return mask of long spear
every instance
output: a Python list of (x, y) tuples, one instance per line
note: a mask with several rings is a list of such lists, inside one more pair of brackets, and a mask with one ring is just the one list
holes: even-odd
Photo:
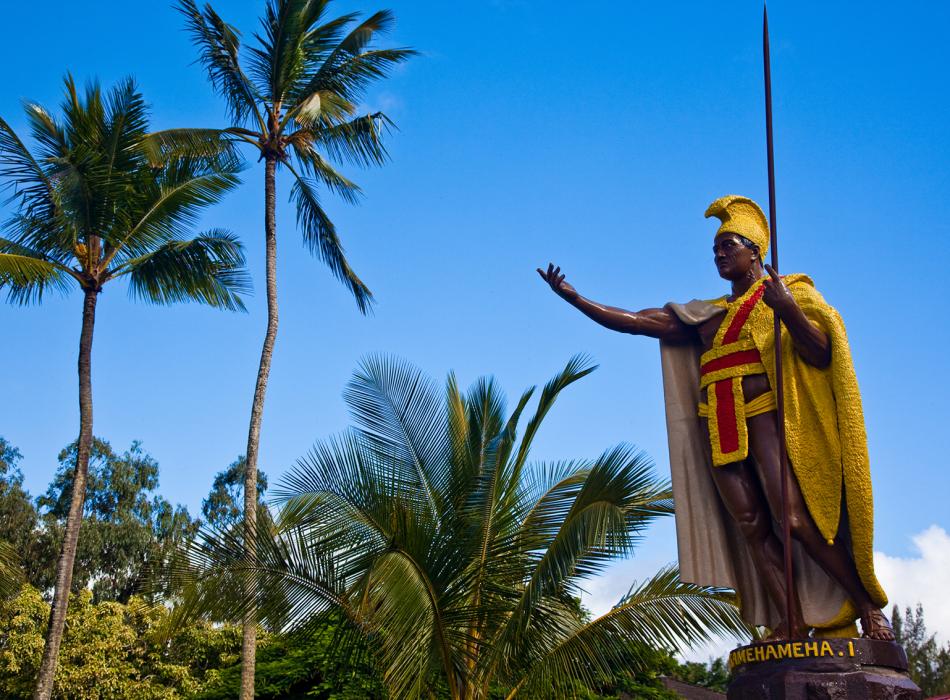
[[(781, 468), (782, 517), (784, 545), (784, 566), (786, 597), (786, 637), (791, 638), (793, 611), (792, 594), (793, 590), (792, 544), (789, 517), (788, 494), (789, 470), (786, 445), (784, 411), (784, 393), (781, 342), (781, 322), (779, 316), (776, 312), (774, 318), (775, 365), (777, 417)], [(779, 265), (774, 166), (769, 38), (767, 9), (764, 5), (763, 22), (763, 45), (765, 92), (765, 108), (768, 174), (771, 266), (778, 274)]]

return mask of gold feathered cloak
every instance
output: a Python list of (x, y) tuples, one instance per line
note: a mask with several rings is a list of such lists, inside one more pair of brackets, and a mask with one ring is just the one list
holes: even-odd
[[(886, 597), (873, 571), (873, 514), (869, 462), (862, 406), (845, 329), (838, 312), (826, 303), (806, 275), (788, 275), (784, 280), (807, 317), (829, 335), (833, 356), (829, 367), (820, 370), (801, 359), (785, 327), (782, 334), (786, 442), (790, 462), (807, 506), (824, 538), (831, 540), (839, 533), (849, 541), (861, 580), (877, 606), (886, 606)], [(720, 502), (712, 480), (700, 422), (695, 410), (699, 399), (699, 345), (661, 344), (667, 416), (681, 574), (686, 581), (734, 588), (739, 593), (745, 619), (754, 624), (773, 627), (784, 617), (768, 599), (754, 570), (746, 544)], [(853, 634), (856, 610), (843, 591), (796, 542), (794, 549), (796, 580), (807, 624), (826, 634)], [(773, 388), (775, 359), (772, 309), (759, 302), (747, 322)], [(683, 321), (694, 326), (723, 311), (723, 300), (667, 305)]]

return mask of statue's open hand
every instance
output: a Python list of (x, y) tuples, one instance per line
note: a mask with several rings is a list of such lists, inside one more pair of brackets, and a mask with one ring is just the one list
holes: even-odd
[(787, 286), (774, 268), (766, 264), (765, 268), (769, 275), (763, 282), (764, 291), (762, 300), (770, 307), (781, 315), (782, 312), (795, 307), (796, 305), (795, 299)]
[(541, 277), (551, 288), (556, 293), (563, 298), (569, 300), (576, 298), (578, 294), (574, 287), (565, 281), (565, 275), (561, 274), (560, 267), (556, 267), (550, 262), (546, 272), (537, 267), (537, 272)]

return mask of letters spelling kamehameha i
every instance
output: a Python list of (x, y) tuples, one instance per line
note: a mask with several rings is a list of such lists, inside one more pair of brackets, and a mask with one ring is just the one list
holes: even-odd
[(759, 643), (734, 650), (729, 654), (728, 663), (730, 669), (746, 664), (785, 659), (826, 658), (846, 658), (853, 659), (856, 655), (853, 641), (838, 641), (833, 644), (827, 640), (804, 642), (775, 642)]
[[(745, 197), (728, 196), (715, 201), (706, 212), (723, 220), (712, 246), (718, 275), (731, 283), (731, 295), (712, 302), (694, 302), (706, 310), (695, 318), (675, 310), (676, 305), (633, 311), (604, 305), (581, 296), (554, 264), (537, 271), (555, 293), (596, 322), (612, 330), (657, 338), (666, 344), (694, 344), (702, 347), (705, 374), (708, 356), (731, 369), (704, 379), (696, 422), (705, 438), (707, 469), (721, 501), (746, 547), (756, 576), (774, 612), (786, 610), (782, 546), (773, 524), (782, 522), (779, 434), (770, 379), (746, 329), (736, 317), (758, 306), (770, 315), (778, 314), (790, 339), (794, 362), (806, 363), (810, 372), (831, 366), (834, 353), (845, 353), (846, 371), (851, 372), (849, 352), (842, 325), (834, 336), (843, 347), (836, 349), (820, 321), (806, 314), (800, 301), (820, 298), (803, 275), (782, 278), (762, 262), (769, 243), (767, 221), (759, 206)], [(880, 609), (887, 601), (873, 574), (870, 551), (870, 533), (864, 533), (857, 566), (847, 525), (848, 517), (833, 520), (833, 530), (824, 537), (803, 496), (793, 458), (789, 484), (789, 522), (793, 537), (812, 560), (842, 591), (851, 604), (824, 630), (853, 630), (854, 616), (860, 617), (865, 638), (893, 641), (893, 631)], [(775, 620), (770, 638), (807, 638), (810, 627), (824, 623), (806, 619), (799, 595), (801, 573), (796, 570), (796, 585), (791, 593), (793, 620)], [(746, 348), (743, 362), (729, 362), (730, 347)], [(852, 490), (870, 498), (869, 475)], [(852, 529), (859, 523), (871, 529), (869, 502), (865, 519), (853, 514)], [(828, 473), (843, 481), (841, 465), (829, 465)], [(861, 448), (866, 453), (858, 396)], [(747, 592), (736, 584), (745, 607)], [(840, 320), (832, 309), (824, 305), (831, 318)], [(694, 581), (701, 584), (722, 585), (712, 581)], [(795, 432), (786, 415), (786, 429)], [(820, 518), (827, 530), (828, 518)]]

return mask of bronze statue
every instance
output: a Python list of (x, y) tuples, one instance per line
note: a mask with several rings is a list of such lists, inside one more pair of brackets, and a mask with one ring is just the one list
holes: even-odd
[[(722, 219), (712, 247), (718, 275), (731, 282), (731, 294), (717, 299), (632, 311), (597, 303), (580, 295), (555, 265), (537, 271), (556, 294), (598, 323), (615, 331), (658, 338), (661, 345), (681, 572), (685, 580), (737, 589), (746, 620), (772, 629), (771, 637), (844, 636), (856, 636), (855, 617), (861, 620), (864, 638), (893, 641), (891, 626), (881, 611), (887, 600), (873, 572), (871, 490), (863, 415), (844, 327), (836, 311), (826, 304), (806, 275), (780, 276), (762, 261), (769, 245), (768, 221), (757, 204), (744, 197), (730, 196), (714, 201), (705, 214)], [(781, 319), (786, 443), (791, 467), (788, 486), (790, 527), (794, 543), (795, 579), (790, 601), (786, 601), (780, 526), (782, 522), (780, 448), (775, 399), (773, 313)]]

